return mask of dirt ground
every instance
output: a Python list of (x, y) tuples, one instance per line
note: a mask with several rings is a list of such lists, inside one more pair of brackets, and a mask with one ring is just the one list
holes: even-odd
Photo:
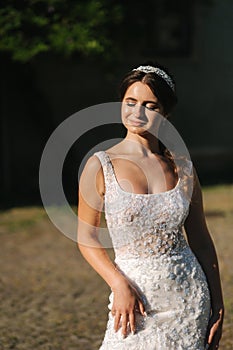
[[(105, 329), (108, 309), (107, 309), (109, 289), (102, 280), (83, 259), (78, 250), (75, 243), (67, 238), (58, 231), (49, 220), (42, 208), (14, 208), (10, 210), (0, 212), (0, 238), (1, 242), (0, 271), (0, 350), (12, 349), (27, 350), (97, 350), (100, 346)], [(222, 186), (215, 188), (204, 189), (204, 196), (207, 222), (216, 246), (219, 258), (226, 310), (223, 336), (220, 349), (225, 350), (233, 349), (233, 273), (232, 269), (233, 255), (233, 186)]]

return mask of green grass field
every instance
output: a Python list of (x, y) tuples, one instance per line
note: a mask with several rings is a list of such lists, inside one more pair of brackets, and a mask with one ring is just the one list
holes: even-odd
[[(0, 329), (0, 350), (12, 349), (23, 350), (96, 350), (100, 345), (105, 329), (108, 309), (107, 309), (109, 289), (102, 280), (83, 259), (76, 247), (75, 243), (67, 238), (58, 231), (49, 220), (43, 208), (34, 207), (14, 208), (0, 212), (0, 234), (1, 244), (0, 267), (0, 294), (1, 298)], [(219, 260), (226, 309), (223, 336), (220, 349), (225, 350), (233, 349), (233, 206), (233, 185), (220, 186), (203, 188), (204, 203), (207, 223), (215, 244)]]

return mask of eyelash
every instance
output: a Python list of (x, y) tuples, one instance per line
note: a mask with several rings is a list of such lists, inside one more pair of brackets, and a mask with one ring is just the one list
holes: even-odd
[(144, 107), (151, 111), (154, 111), (160, 107), (148, 107), (146, 106)]
[(133, 107), (135, 106), (135, 103), (129, 102), (125, 103), (128, 105), (126, 106)]
[[(160, 108), (157, 106), (153, 107), (149, 107), (145, 106), (145, 108), (151, 111), (155, 111), (155, 110)], [(126, 104), (128, 105), (126, 106), (133, 107), (137, 104), (132, 102), (127, 102)]]

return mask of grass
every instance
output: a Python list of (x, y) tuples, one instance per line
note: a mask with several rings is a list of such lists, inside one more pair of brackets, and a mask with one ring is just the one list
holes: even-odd
[[(0, 235), (2, 251), (0, 257), (0, 291), (2, 299), (0, 325), (0, 350), (16, 349), (63, 350), (94, 350), (99, 348), (105, 330), (109, 289), (102, 280), (84, 260), (77, 249), (75, 243), (60, 234), (49, 220), (43, 208), (39, 207), (28, 207), (26, 208), (13, 208), (9, 210), (0, 212)], [(223, 334), (220, 349), (229, 350), (233, 348), (233, 268), (233, 185), (220, 185), (203, 188), (203, 198), (207, 224), (214, 241), (218, 256), (226, 310)]]
[(223, 337), (221, 343), (221, 349), (233, 349), (233, 273), (232, 269), (233, 257), (233, 185), (220, 185), (213, 187), (207, 187), (203, 189), (204, 208), (208, 227), (214, 241), (218, 256), (221, 277), (223, 289), (225, 308), (225, 317), (223, 333)]
[(31, 230), (42, 220), (48, 219), (45, 212), (41, 207), (27, 207), (25, 208), (15, 208), (5, 211), (0, 211), (0, 233), (6, 233), (10, 234), (18, 232), (28, 232), (28, 231), (32, 232)]

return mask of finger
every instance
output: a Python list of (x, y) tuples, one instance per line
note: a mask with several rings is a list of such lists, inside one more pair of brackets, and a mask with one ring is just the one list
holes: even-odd
[(219, 325), (219, 322), (217, 322), (213, 324), (210, 330), (208, 340), (208, 342), (210, 345), (213, 340), (213, 338), (218, 329)]
[(219, 328), (218, 330), (214, 335), (214, 337), (211, 344), (211, 348), (216, 349), (218, 348), (220, 339), (221, 339), (221, 331)]
[(126, 314), (122, 314), (121, 320), (122, 324), (122, 333), (124, 337), (127, 335), (127, 329), (128, 319), (128, 315)]
[(119, 328), (119, 325), (121, 316), (119, 312), (116, 312), (115, 315), (114, 324), (114, 328), (115, 332), (117, 332)]
[(111, 309), (111, 312), (112, 316), (115, 316), (116, 312), (115, 309)]
[(135, 332), (135, 316), (134, 312), (133, 312), (129, 314), (129, 321), (131, 333), (134, 334)]
[(219, 328), (215, 333), (211, 342), (210, 344), (209, 342), (209, 350), (214, 350), (218, 349), (219, 345), (219, 342), (221, 338), (221, 329)]
[(144, 316), (146, 316), (145, 309), (143, 304), (139, 299), (138, 302), (140, 313)]

